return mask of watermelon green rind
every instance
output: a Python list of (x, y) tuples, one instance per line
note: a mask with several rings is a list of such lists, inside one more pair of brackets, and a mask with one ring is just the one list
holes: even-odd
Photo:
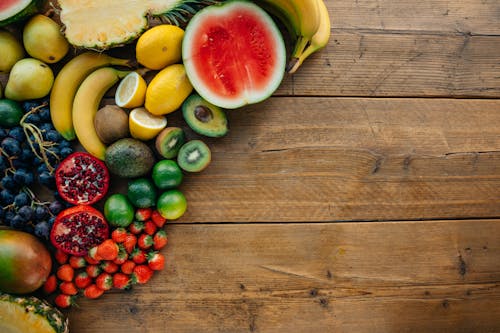
[(6, 26), (13, 23), (24, 20), (39, 12), (45, 2), (44, 0), (18, 0), (18, 5), (9, 7), (10, 9), (0, 10), (0, 27)]
[[(187, 75), (196, 92), (210, 103), (225, 109), (235, 109), (246, 105), (260, 102), (266, 99), (274, 93), (281, 83), (285, 74), (286, 56), (285, 44), (280, 31), (271, 17), (260, 7), (248, 1), (242, 0), (232, 0), (205, 7), (192, 17), (186, 28), (182, 48), (182, 56)], [(269, 54), (260, 51), (264, 50), (249, 50), (251, 42), (246, 44), (225, 40), (227, 48), (220, 50), (220, 56), (207, 57), (201, 53), (202, 46), (198, 49), (197, 44), (201, 38), (209, 39), (208, 32), (219, 29), (222, 34), (240, 36), (232, 30), (234, 26), (222, 23), (227, 18), (231, 19), (246, 11), (250, 11), (252, 18), (258, 17), (257, 35), (262, 34), (266, 37), (272, 46), (266, 49)], [(265, 67), (267, 59), (273, 59), (273, 65), (271, 69), (265, 68), (269, 73), (266, 78), (266, 83), (258, 87), (252, 86), (252, 73), (257, 70), (244, 63), (223, 63), (227, 59), (233, 57), (233, 61), (238, 62), (238, 58), (244, 59), (245, 53), (258, 54), (264, 54), (263, 58), (256, 59), (256, 63), (264, 63)], [(226, 85), (225, 81), (235, 82), (235, 79), (239, 80), (236, 85), (245, 87), (231, 94), (215, 88)], [(233, 77), (229, 78), (223, 74), (232, 66), (237, 69), (237, 73), (242, 74), (239, 78)], [(214, 74), (208, 79), (209, 75), (200, 73), (209, 67), (209, 73)], [(239, 29), (244, 27), (234, 28)]]

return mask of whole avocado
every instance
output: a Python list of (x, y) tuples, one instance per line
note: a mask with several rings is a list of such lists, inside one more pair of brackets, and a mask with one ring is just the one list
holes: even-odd
[(111, 173), (124, 178), (133, 178), (146, 175), (152, 168), (155, 162), (154, 154), (150, 148), (144, 142), (131, 138), (125, 138), (117, 141), (107, 147), (105, 155), (105, 162)]

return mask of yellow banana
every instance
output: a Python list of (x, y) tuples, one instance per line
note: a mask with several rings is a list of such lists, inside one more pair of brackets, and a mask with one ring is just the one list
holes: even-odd
[(317, 0), (289, 0), (294, 7), (297, 14), (300, 26), (299, 30), (300, 34), (295, 44), (295, 48), (292, 52), (292, 57), (298, 57), (309, 43), (314, 34), (316, 33), (320, 25), (320, 12)]
[(52, 122), (56, 130), (67, 140), (71, 140), (75, 139), (75, 134), (72, 119), (72, 110), (73, 102), (77, 89), (85, 78), (92, 72), (98, 68), (110, 65), (125, 66), (131, 67), (131, 62), (127, 59), (119, 59), (95, 52), (86, 52), (77, 56), (68, 62), (61, 70), (56, 77), (51, 91), (50, 100), (50, 109)]
[(331, 24), (329, 16), (328, 10), (323, 0), (317, 0), (320, 12), (320, 25), (317, 31), (313, 36), (308, 46), (304, 50), (298, 57), (292, 57), (292, 58), (289, 64), (289, 68), (288, 72), (291, 74), (295, 72), (301, 65), (303, 61), (313, 53), (321, 49), (327, 45), (330, 37), (331, 31)]
[(101, 141), (96, 132), (94, 125), (94, 118), (100, 103), (105, 93), (122, 78), (127, 75), (130, 71), (120, 71), (110, 67), (103, 67), (96, 70), (84, 79), (77, 91), (73, 103), (72, 112), (73, 124), (76, 135), (82, 146), (86, 150), (91, 154), (102, 160), (104, 159), (106, 149), (106, 145)]
[(273, 15), (279, 20), (283, 23), (294, 42), (300, 34), (300, 24), (298, 16), (294, 7), (290, 0), (259, 0), (258, 3), (264, 9)]

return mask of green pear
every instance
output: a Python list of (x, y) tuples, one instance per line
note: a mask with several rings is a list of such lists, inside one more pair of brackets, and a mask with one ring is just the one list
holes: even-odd
[(60, 60), (65, 56), (69, 49), (69, 44), (61, 32), (61, 27), (49, 17), (39, 14), (31, 18), (24, 28), (23, 33), (23, 41), (25, 49), (30, 56), (49, 64), (58, 62)]
[(12, 68), (5, 89), (5, 97), (13, 100), (20, 101), (45, 97), (51, 90), (54, 80), (54, 75), (52, 69), (45, 63), (33, 58), (26, 58), (17, 62)]

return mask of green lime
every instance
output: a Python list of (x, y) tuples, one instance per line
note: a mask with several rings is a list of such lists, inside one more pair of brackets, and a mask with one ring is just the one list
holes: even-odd
[(173, 220), (178, 218), (182, 216), (185, 212), (187, 208), (187, 202), (185, 197), (182, 192), (176, 189), (166, 191), (159, 196), (157, 203), (157, 209), (161, 215), (165, 218), (169, 220)]
[(24, 112), (21, 106), (18, 102), (12, 100), (6, 99), (0, 99), (0, 127), (4, 127), (8, 128), (13, 127), (19, 125), (19, 123), (24, 114)]
[(131, 203), (136, 207), (141, 208), (145, 208), (150, 207), (155, 205), (157, 197), (156, 189), (152, 181), (148, 179), (144, 178), (139, 178), (128, 182), (127, 196)]
[(161, 160), (153, 166), (152, 174), (152, 178), (155, 184), (158, 188), (163, 190), (170, 189), (177, 187), (181, 184), (183, 177), (182, 171), (176, 162), (172, 160)]
[(104, 214), (106, 219), (111, 226), (123, 227), (127, 227), (133, 220), (134, 216), (134, 209), (132, 205), (125, 195), (118, 193), (110, 196), (106, 201), (104, 205)]

